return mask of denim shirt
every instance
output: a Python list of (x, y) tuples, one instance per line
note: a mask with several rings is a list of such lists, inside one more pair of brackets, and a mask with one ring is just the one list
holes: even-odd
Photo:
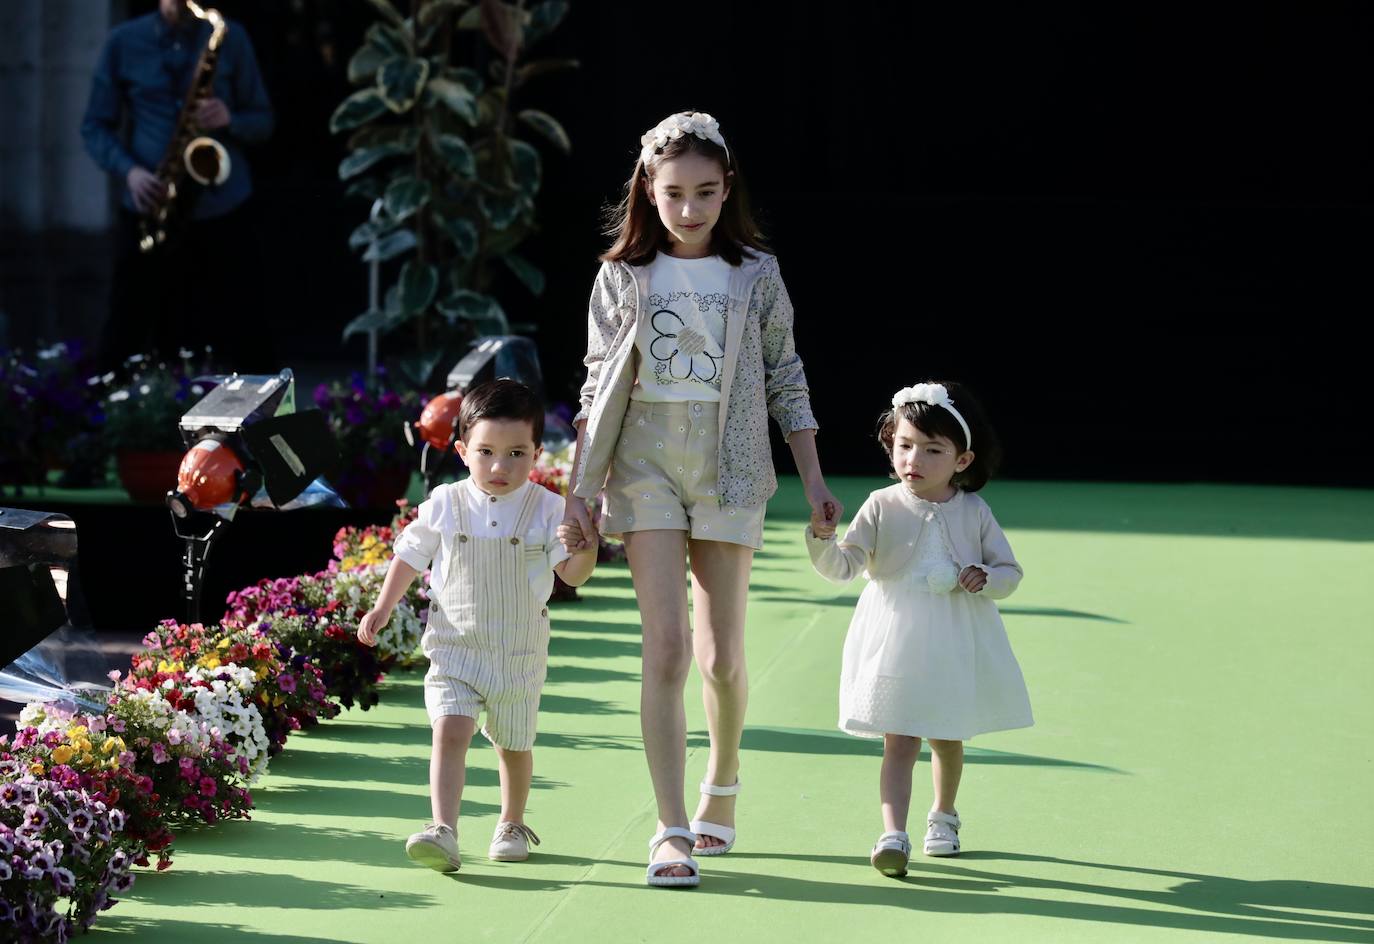
[[(129, 211), (135, 208), (124, 178), (136, 164), (155, 173), (173, 134), (199, 58), (211, 34), (211, 25), (186, 13), (174, 27), (155, 12), (125, 22), (112, 31), (103, 49), (92, 80), (91, 91), (81, 130), (87, 151), (101, 168), (118, 178), (123, 188), (122, 205)], [(241, 145), (264, 141), (271, 135), (274, 119), (249, 38), (240, 24), (230, 21), (220, 49), (212, 93), (224, 101), (231, 115), (231, 124), (212, 133), (226, 148), (231, 162), (231, 174), (222, 185), (203, 188), (195, 199), (191, 217), (197, 220), (222, 216), (242, 204), (252, 192), (251, 176)], [(128, 137), (120, 135), (123, 120), (127, 119)]]
[[(807, 380), (793, 338), (793, 308), (774, 256), (757, 251), (731, 270), (718, 437), (718, 494), (721, 505), (752, 506), (764, 504), (777, 488), (767, 424), (771, 415), (786, 438), (798, 430), (818, 428), (810, 403)], [(596, 496), (606, 481), (636, 374), (635, 324), (646, 315), (647, 267), (633, 267), (622, 262), (604, 262), (591, 294), (588, 315), (587, 377), (580, 394), (581, 409), (573, 422), (586, 421), (582, 450), (575, 474), (575, 494), (585, 498)]]

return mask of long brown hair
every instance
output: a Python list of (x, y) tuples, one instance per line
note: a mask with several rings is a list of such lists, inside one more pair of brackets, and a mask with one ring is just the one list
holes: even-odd
[(637, 159), (621, 202), (606, 209), (606, 235), (615, 238), (612, 246), (600, 257), (601, 261), (621, 261), (638, 266), (652, 262), (658, 251), (669, 249), (670, 238), (646, 192), (646, 184), (651, 185), (655, 172), (663, 163), (688, 153), (696, 153), (718, 162), (722, 167), (729, 190), (718, 219), (711, 232), (711, 251), (733, 266), (740, 265), (750, 250), (770, 251), (751, 213), (737, 152), (686, 132), (656, 149), (647, 166), (642, 158)]

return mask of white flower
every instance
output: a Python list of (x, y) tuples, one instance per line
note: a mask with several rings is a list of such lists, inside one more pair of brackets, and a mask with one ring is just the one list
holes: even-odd
[(947, 406), (951, 402), (946, 388), (942, 384), (920, 383), (913, 386), (904, 388), (896, 393), (891, 400), (894, 408), (913, 403), (924, 403), (935, 406)]

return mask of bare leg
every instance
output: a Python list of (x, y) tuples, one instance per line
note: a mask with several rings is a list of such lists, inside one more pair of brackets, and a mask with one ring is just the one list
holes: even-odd
[[(642, 652), (641, 732), (658, 810), (658, 827), (685, 826), (688, 822), (683, 796), (686, 741), (683, 694), (691, 656), (686, 589), (686, 532), (674, 530), (653, 530), (626, 533), (625, 544), (643, 627)], [(653, 862), (690, 856), (688, 841), (674, 838), (658, 846)], [(673, 867), (658, 873), (667, 876), (690, 876), (685, 867)]]
[(913, 768), (919, 756), (921, 739), (904, 735), (884, 734), (884, 752), (880, 775), (880, 799), (885, 831), (906, 832), (912, 787)]
[(957, 794), (961, 779), (964, 759), (964, 746), (962, 741), (952, 740), (939, 740), (928, 738), (932, 753), (932, 779), (935, 793), (934, 808), (946, 813), (955, 814)]
[(431, 807), (434, 821), (448, 826), (456, 832), (462, 792), (465, 782), (465, 766), (466, 754), (475, 729), (475, 719), (459, 715), (449, 715), (438, 718), (433, 727), (430, 773)]
[(512, 751), (495, 746), (498, 757), (502, 807), (500, 821), (523, 824), (532, 778), (532, 750), (520, 751)]
[[(697, 665), (703, 680), (703, 697), (710, 739), (710, 752), (705, 778), (708, 783), (724, 786), (737, 782), (739, 771), (739, 750), (748, 698), (748, 682), (744, 651), (744, 634), (748, 585), (754, 549), (725, 542), (690, 540), (693, 593), (693, 645)], [(735, 797), (702, 796), (694, 818), (731, 827), (735, 821)], [(719, 846), (725, 844), (716, 837), (700, 836), (697, 847)]]

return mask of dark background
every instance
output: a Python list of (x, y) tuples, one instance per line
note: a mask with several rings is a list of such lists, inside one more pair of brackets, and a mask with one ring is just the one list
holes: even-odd
[[(1374, 5), (1358, 2), (930, 4), (650, 3), (574, 0), (569, 18), (531, 54), (579, 58), (582, 68), (531, 85), (520, 106), (544, 108), (564, 123), (574, 143), (571, 159), (546, 148), (541, 232), (522, 251), (548, 274), (547, 292), (537, 300), (512, 283), (497, 292), (515, 321), (535, 321), (552, 398), (573, 401), (582, 376), (586, 300), (597, 265), (601, 207), (618, 198), (644, 131), (674, 109), (711, 111), (741, 163), (796, 305), (798, 346), (807, 365), (827, 471), (882, 474), (872, 423), (895, 389), (930, 377), (961, 379), (981, 394), (1006, 444), (1008, 476), (1371, 485), (1363, 329), (1369, 314)], [(363, 363), (363, 340), (337, 344), (342, 326), (366, 307), (365, 269), (345, 243), (367, 206), (343, 199), (335, 169), (345, 150), (327, 131), (328, 114), (351, 91), (343, 72), (373, 14), (364, 0), (220, 0), (217, 6), (251, 33), (279, 119), (274, 141), (253, 154), (269, 302), (257, 320), (276, 331), (289, 367), (322, 359)], [(131, 1), (131, 14), (156, 4)], [(387, 342), (400, 352), (409, 334)]]

